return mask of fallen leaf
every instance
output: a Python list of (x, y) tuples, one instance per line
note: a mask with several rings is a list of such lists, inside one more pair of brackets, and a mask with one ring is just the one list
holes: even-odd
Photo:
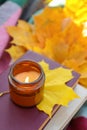
[(34, 26), (30, 24), (23, 20), (18, 20), (18, 25), (17, 26), (26, 31), (31, 32), (32, 32), (33, 27)]
[(20, 19), (17, 26), (11, 26), (7, 27), (7, 31), (13, 39), (11, 42), (12, 43), (13, 43), (19, 46), (23, 46), (28, 50), (33, 49), (31, 48), (35, 45), (37, 45), (37, 40), (35, 36), (32, 32), (32, 27), (31, 29), (29, 24), (28, 26), (28, 23), (24, 21), (20, 21)]
[[(8, 33), (13, 37), (13, 41), (10, 41), (18, 46), (22, 46), (27, 50), (31, 50), (44, 55), (47, 57), (52, 59), (70, 68), (72, 68), (78, 72), (82, 75), (80, 79), (83, 78), (87, 79), (86, 78), (87, 72), (85, 71), (86, 69), (86, 65), (84, 65), (87, 61), (87, 21), (86, 13), (87, 11), (87, 2), (84, 0), (85, 1), (73, 0), (75, 1), (70, 0), (66, 0), (66, 3), (64, 7), (47, 7), (47, 6), (41, 11), (42, 12), (33, 17), (35, 18), (34, 19), (33, 24), (31, 24), (21, 20), (19, 21), (17, 26), (9, 27), (7, 29)], [(84, 82), (86, 81), (85, 79)]]
[(78, 70), (81, 74), (81, 78), (84, 79), (84, 78), (87, 79), (87, 61), (85, 62), (81, 65), (78, 67)]
[(74, 1), (70, 0), (66, 0), (65, 9), (65, 11), (69, 18), (70, 16), (75, 22), (76, 23), (79, 25), (83, 23), (81, 22), (87, 21), (87, 14), (86, 16), (87, 12), (87, 1), (85, 0), (79, 0), (81, 1), (77, 0), (72, 0)]
[(10, 54), (11, 57), (14, 61), (21, 57), (24, 53), (25, 55), (26, 50), (27, 51), (24, 47), (20, 46), (17, 46), (13, 45), (8, 49), (5, 50)]
[(67, 106), (70, 101), (74, 99), (79, 97), (74, 91), (74, 90), (66, 85), (66, 81), (67, 82), (73, 78), (72, 73), (73, 72), (69, 69), (61, 68), (63, 67), (56, 68), (52, 70), (50, 70), (48, 64), (43, 62), (44, 61), (40, 62), (40, 64), (44, 70), (46, 77), (46, 79), (44, 89), (44, 97), (43, 99), (37, 106), (38, 109), (45, 112), (46, 113), (50, 116), (51, 116), (53, 108), (55, 104), (60, 105)]
[(81, 78), (79, 81), (80, 84), (86, 88), (87, 88), (87, 78)]
[[(53, 37), (54, 34), (60, 32), (62, 28), (62, 25), (60, 24), (65, 16), (63, 12), (63, 10), (60, 6), (60, 8), (55, 8), (57, 7), (53, 8), (47, 7), (42, 11), (43, 12), (35, 16), (34, 17), (35, 32), (35, 33), (40, 44), (39, 46), (43, 48), (44, 48), (46, 39), (49, 38)], [(59, 17), (59, 19), (56, 18)], [(49, 15), (50, 14), (52, 15)], [(58, 26), (59, 25), (61, 26)]]

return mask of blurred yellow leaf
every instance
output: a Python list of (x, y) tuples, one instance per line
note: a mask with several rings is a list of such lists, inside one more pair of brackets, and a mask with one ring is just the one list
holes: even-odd
[[(48, 7), (46, 6), (42, 11), (42, 12), (37, 15), (34, 16), (34, 23), (32, 24), (28, 23), (24, 21), (20, 20), (19, 21), (17, 26), (9, 27), (7, 29), (8, 33), (12, 36), (13, 40), (14, 41), (10, 41), (18, 46), (23, 46), (26, 50), (30, 50), (30, 49), (36, 52), (44, 55), (70, 68), (72, 68), (78, 72), (82, 75), (80, 79), (86, 79), (87, 72), (86, 69), (86, 65), (84, 65), (87, 61), (87, 21), (86, 13), (87, 11), (87, 4), (86, 0), (66, 0), (66, 3), (64, 7)], [(81, 80), (84, 82), (87, 80)]]
[(79, 82), (79, 83), (85, 87), (86, 89), (87, 87), (87, 78), (81, 78)]
[(19, 19), (18, 24), (17, 26), (26, 31), (31, 32), (32, 32), (33, 26), (30, 26), (32, 25), (26, 22), (27, 21), (20, 20)]
[(5, 50), (11, 55), (11, 56), (14, 61), (16, 60), (24, 54), (25, 54), (26, 50), (27, 51), (24, 47), (20, 46), (17, 46), (13, 45), (8, 49)]
[(81, 75), (82, 80), (83, 78), (87, 78), (87, 62), (86, 60), (83, 64), (78, 67), (78, 71), (82, 74)]
[(78, 25), (83, 24), (81, 23), (87, 21), (87, 0), (66, 0), (65, 9), (66, 14), (74, 20)]
[(33, 46), (37, 44), (37, 41), (35, 36), (32, 32), (32, 28), (27, 22), (23, 21), (18, 20), (20, 21), (19, 22), (17, 26), (11, 26), (7, 27), (7, 31), (11, 36), (11, 37), (14, 39), (10, 42), (13, 43), (19, 46), (23, 46), (27, 49), (30, 50), (28, 49), (32, 49)]
[[(87, 51), (84, 51), (82, 52), (81, 51), (77, 53), (74, 53), (72, 57), (69, 56), (68, 58), (66, 58), (66, 60), (64, 60), (62, 64), (79, 72), (79, 73), (81, 73), (81, 79), (82, 77), (85, 77), (86, 74), (84, 75), (84, 72), (87, 73), (87, 71), (83, 71), (86, 70), (86, 65), (85, 64), (87, 63), (86, 56), (87, 56)], [(73, 51), (74, 52), (74, 51)], [(84, 76), (83, 75), (84, 75)]]
[[(46, 7), (41, 14), (38, 15), (34, 17), (35, 31), (35, 33), (40, 44), (40, 47), (44, 48), (45, 46), (45, 42), (47, 38), (49, 38), (53, 37), (54, 34), (60, 32), (62, 28), (62, 25), (60, 25), (60, 24), (65, 16), (64, 17), (63, 9), (61, 8), (54, 8)], [(59, 19), (56, 18), (60, 17), (59, 18)], [(60, 26), (58, 26), (59, 24)], [(49, 15), (50, 14), (52, 15)]]
[(61, 32), (60, 34), (57, 35), (56, 33), (53, 37), (46, 40), (45, 45), (46, 45), (44, 49), (43, 50), (44, 54), (47, 55), (49, 56), (47, 57), (54, 59), (54, 60), (60, 62), (58, 63), (62, 63), (65, 58), (67, 57), (68, 53), (68, 45), (66, 44), (65, 43), (63, 38), (61, 37), (63, 36)]
[(45, 112), (46, 113), (50, 116), (51, 116), (51, 113), (55, 104), (66, 106), (67, 106), (70, 101), (76, 98), (79, 98), (79, 96), (75, 93), (73, 89), (67, 86), (66, 83), (67, 82), (73, 78), (72, 73), (73, 72), (69, 69), (61, 68), (63, 67), (56, 68), (52, 70), (50, 70), (48, 64), (43, 61), (41, 62), (40, 63), (40, 64), (44, 70), (46, 77), (44, 92), (44, 97), (43, 99), (37, 106), (38, 109)]
[(83, 85), (83, 86), (87, 88), (87, 60), (85, 63), (80, 66), (79, 66), (77, 71), (81, 74), (81, 79), (80, 77), (79, 83)]
[[(31, 25), (26, 22), (22, 20), (19, 20), (17, 26), (10, 26), (6, 27), (7, 31), (13, 36), (15, 35), (15, 31), (18, 27), (18, 31), (21, 31), (22, 30), (26, 32), (27, 30), (27, 32), (31, 32), (32, 30)], [(13, 28), (14, 27), (16, 28)]]

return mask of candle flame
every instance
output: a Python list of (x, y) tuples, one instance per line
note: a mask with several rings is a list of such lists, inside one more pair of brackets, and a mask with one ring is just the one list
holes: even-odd
[(25, 83), (29, 83), (29, 77), (28, 75), (25, 79)]

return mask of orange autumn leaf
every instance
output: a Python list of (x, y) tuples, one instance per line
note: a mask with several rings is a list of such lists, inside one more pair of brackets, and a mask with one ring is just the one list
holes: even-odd
[[(18, 46), (23, 46), (25, 49), (30, 50), (30, 49), (36, 52), (44, 55), (56, 61), (69, 67), (74, 69), (82, 75), (81, 78), (86, 79), (86, 73), (84, 73), (84, 71), (86, 67), (84, 64), (87, 62), (87, 25), (86, 21), (84, 24), (82, 23), (85, 19), (86, 13), (85, 14), (86, 6), (84, 8), (84, 3), (87, 1), (82, 1), (82, 0), (78, 2), (78, 0), (72, 1), (67, 0), (64, 8), (58, 7), (53, 8), (49, 7), (45, 7), (39, 15), (34, 16), (34, 19), (33, 24), (31, 24), (21, 20), (22, 21), (19, 21), (18, 25), (13, 27), (12, 28), (8, 27), (8, 32), (13, 38), (13, 43), (14, 43)], [(81, 70), (82, 68), (83, 70), (83, 71)], [(85, 79), (84, 82), (86, 81)], [(84, 15), (83, 13), (84, 11)]]
[[(65, 16), (64, 17), (63, 9), (61, 8), (54, 8), (46, 7), (41, 14), (40, 14), (36, 16), (34, 16), (35, 33), (39, 42), (41, 47), (44, 48), (46, 39), (49, 38), (50, 38), (56, 33), (60, 32), (62, 28), (62, 25), (58, 26), (61, 22)], [(57, 17), (60, 17), (58, 20)], [(51, 15), (48, 14), (50, 13)]]
[(73, 69), (74, 67), (74, 70), (78, 71), (77, 70), (79, 65), (78, 64), (76, 59), (68, 59), (64, 60), (62, 64), (68, 67)]
[[(46, 39), (45, 46), (42, 50), (40, 47), (36, 46), (33, 47), (33, 51), (37, 52), (46, 56), (52, 59), (54, 59), (54, 60), (59, 62), (62, 63), (64, 59), (65, 59), (68, 54), (68, 45), (66, 44), (65, 43), (63, 39), (62, 38), (62, 34), (59, 34), (59, 38), (56, 34), (51, 38)], [(60, 56), (61, 54), (61, 58)]]
[(83, 64), (78, 67), (78, 71), (81, 73), (81, 77), (82, 79), (85, 78), (86, 80), (87, 76), (87, 62), (86, 60)]
[(79, 82), (79, 83), (85, 87), (86, 89), (87, 87), (87, 78), (81, 78)]
[(24, 30), (28, 32), (32, 32), (33, 26), (34, 25), (30, 26), (32, 25), (26, 22), (27, 21), (20, 20), (19, 19), (18, 24), (17, 26)]
[[(54, 60), (60, 62), (58, 63), (62, 63), (65, 58), (67, 57), (68, 53), (68, 45), (66, 44), (65, 43), (62, 37), (62, 34), (59, 34), (59, 36), (55, 34), (56, 35), (51, 38), (47, 39), (45, 45), (46, 45), (44, 49), (43, 48), (44, 54), (48, 55), (46, 54), (50, 54), (49, 55), (48, 57), (54, 59)], [(60, 56), (61, 54), (61, 58)]]
[(37, 45), (37, 41), (35, 36), (32, 32), (33, 29), (32, 28), (27, 22), (23, 21), (20, 21), (20, 19), (17, 26), (11, 26), (7, 27), (7, 31), (11, 36), (13, 39), (11, 42), (12, 43), (14, 43), (19, 46), (24, 46), (27, 50), (32, 49), (32, 48), (36, 43)]
[(51, 113), (55, 104), (66, 106), (67, 106), (70, 101), (76, 98), (79, 98), (79, 96), (75, 93), (73, 89), (69, 87), (65, 84), (67, 82), (73, 78), (72, 73), (72, 71), (71, 70), (60, 67), (52, 70), (50, 70), (48, 64), (43, 61), (41, 62), (40, 63), (40, 64), (44, 70), (46, 77), (45, 85), (44, 90), (44, 97), (42, 101), (36, 106), (39, 110), (43, 111), (49, 115), (50, 117), (51, 115)]
[[(74, 54), (70, 55), (68, 56), (70, 57), (68, 57), (64, 60), (62, 64), (63, 64), (68, 67), (71, 68), (75, 68), (73, 69), (78, 70), (79, 74), (80, 73), (79, 68), (80, 67), (84, 65), (85, 62), (86, 64), (87, 60), (86, 59), (87, 55), (87, 51), (82, 51), (75, 53), (73, 49)], [(85, 69), (86, 66), (82, 67)], [(82, 73), (81, 72), (81, 74), (82, 74)]]

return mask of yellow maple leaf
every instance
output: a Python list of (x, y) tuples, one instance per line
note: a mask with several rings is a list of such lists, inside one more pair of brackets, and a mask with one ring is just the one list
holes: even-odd
[(19, 21), (17, 26), (11, 26), (7, 27), (7, 31), (13, 39), (11, 42), (12, 43), (13, 43), (19, 46), (24, 46), (27, 50), (32, 49), (33, 46), (37, 44), (37, 40), (35, 35), (33, 35), (35, 34), (31, 32), (33, 31), (31, 25), (24, 21), (20, 20)]
[(68, 69), (66, 69), (62, 67), (56, 68), (52, 70), (50, 70), (48, 64), (42, 61), (41, 63), (40, 61), (40, 64), (44, 70), (46, 77), (44, 92), (44, 97), (43, 99), (37, 106), (38, 109), (45, 112), (46, 113), (51, 116), (51, 113), (55, 104), (66, 106), (67, 106), (70, 101), (74, 99), (79, 97), (73, 90), (72, 88), (68, 87), (65, 83), (72, 79), (73, 78), (72, 73), (72, 71)]
[(28, 51), (22, 46), (17, 46), (13, 45), (8, 49), (5, 50), (11, 55), (11, 56), (14, 62), (16, 60), (24, 54), (26, 53), (24, 52)]
[[(60, 24), (64, 17), (65, 17), (63, 11), (63, 9), (61, 8), (53, 8), (47, 7), (45, 8), (44, 9), (42, 13), (41, 13), (36, 16), (34, 16), (35, 33), (39, 42), (41, 47), (43, 48), (45, 46), (45, 42), (47, 38), (51, 38), (54, 34), (60, 32), (62, 28), (62, 25)], [(59, 17), (59, 19), (56, 18)], [(51, 15), (48, 14), (50, 13)], [(58, 26), (59, 25), (61, 26)]]
[(17, 26), (26, 31), (31, 32), (32, 32), (33, 28), (33, 25), (30, 24), (23, 20), (18, 20), (18, 25)]
[[(60, 62), (58, 63), (62, 63), (65, 58), (67, 57), (68, 53), (68, 45), (66, 44), (65, 43), (62, 37), (63, 37), (62, 33), (58, 34), (55, 34), (53, 37), (46, 40), (45, 45), (46, 45), (44, 49), (43, 50), (43, 51), (45, 55), (48, 55), (48, 57), (54, 59), (54, 60)], [(61, 54), (61, 58), (60, 56)]]
[(65, 9), (66, 14), (74, 20), (77, 24), (81, 24), (83, 22), (87, 21), (87, 1), (85, 0), (66, 0)]
[[(24, 21), (20, 20), (19, 21), (17, 26), (7, 28), (8, 33), (13, 37), (13, 39), (12, 43), (14, 43), (18, 46), (23, 46), (25, 49), (30, 50), (30, 49), (36, 52), (44, 55), (64, 65), (74, 69), (82, 75), (81, 78), (86, 79), (87, 71), (84, 70), (86, 70), (86, 66), (84, 65), (87, 61), (87, 23), (86, 21), (83, 25), (82, 23), (86, 20), (87, 20), (86, 14), (87, 10), (87, 4), (86, 0), (80, 0), (82, 1), (77, 0), (71, 1), (73, 0), (66, 0), (66, 4), (64, 8), (58, 7), (53, 8), (49, 7), (45, 7), (41, 13), (35, 16), (34, 17), (34, 23), (32, 24), (30, 24)], [(85, 82), (87, 80), (81, 80)], [(79, 27), (78, 25), (79, 23)]]

